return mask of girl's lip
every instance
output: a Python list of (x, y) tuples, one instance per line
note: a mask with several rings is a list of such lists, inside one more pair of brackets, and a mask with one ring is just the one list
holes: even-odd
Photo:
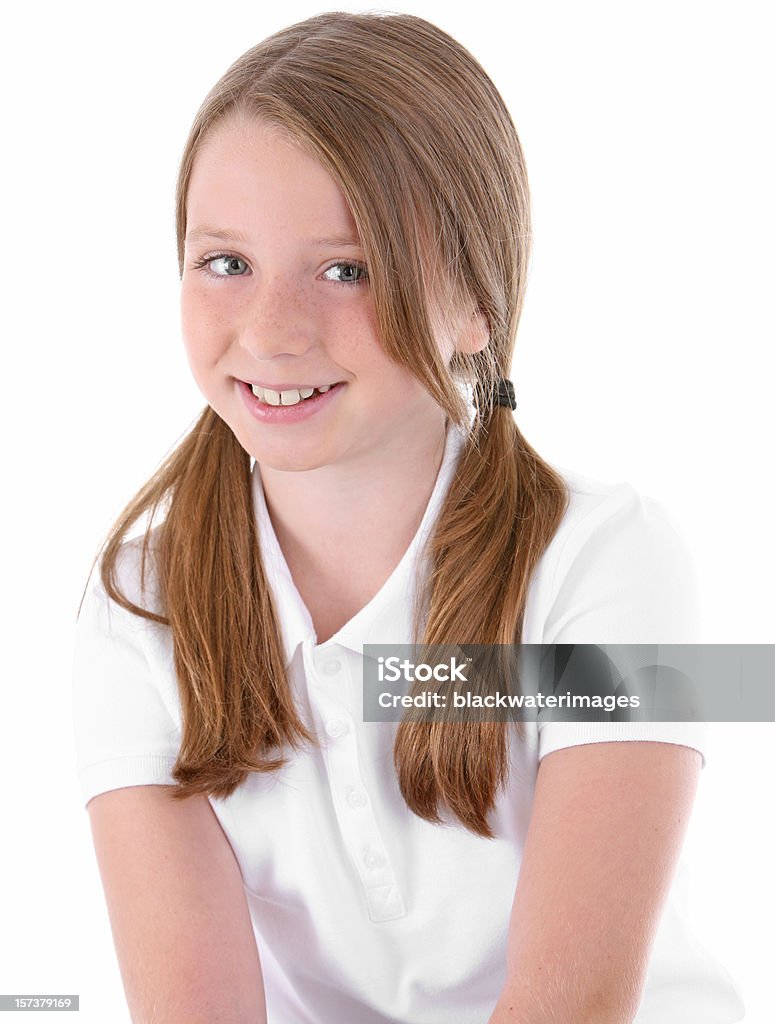
[(340, 381), (334, 382), (326, 382), (319, 385), (299, 384), (283, 385), (281, 388), (274, 385), (270, 385), (255, 381), (242, 381), (250, 387), (255, 386), (265, 389), (272, 390), (278, 392), (285, 390), (299, 390), (306, 389), (310, 387), (317, 388), (326, 386), (326, 383), (329, 383), (329, 386), (334, 386), (334, 383), (343, 383)]
[(249, 383), (239, 380), (238, 385), (248, 409), (255, 418), (261, 422), (278, 424), (300, 422), (320, 412), (332, 402), (336, 402), (338, 394), (344, 389), (345, 382), (338, 382), (330, 387), (328, 391), (321, 394), (317, 393), (311, 397), (289, 406), (273, 406), (264, 402), (255, 396)]

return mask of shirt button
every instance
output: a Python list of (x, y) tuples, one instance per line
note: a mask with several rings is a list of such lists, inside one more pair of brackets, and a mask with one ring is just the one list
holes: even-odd
[(377, 851), (371, 850), (366, 853), (363, 858), (363, 861), (366, 866), (371, 869), (375, 869), (383, 866), (385, 862), (385, 857)]
[(355, 808), (365, 807), (368, 802), (368, 798), (366, 794), (363, 790), (353, 789), (348, 793), (347, 800), (350, 807)]
[(322, 669), (323, 673), (329, 676), (337, 674), (342, 669), (341, 661), (337, 659), (330, 659), (323, 664)]
[(347, 722), (342, 719), (333, 719), (326, 723), (325, 728), (328, 735), (333, 738), (339, 738), (348, 732), (349, 727)]

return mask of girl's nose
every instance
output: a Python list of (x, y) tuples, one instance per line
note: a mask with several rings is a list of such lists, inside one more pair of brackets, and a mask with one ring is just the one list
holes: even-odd
[(314, 322), (311, 312), (311, 304), (298, 289), (279, 283), (264, 282), (257, 289), (252, 301), (246, 310), (240, 330), (240, 344), (256, 360), (271, 358), (285, 355), (299, 357), (317, 345)]

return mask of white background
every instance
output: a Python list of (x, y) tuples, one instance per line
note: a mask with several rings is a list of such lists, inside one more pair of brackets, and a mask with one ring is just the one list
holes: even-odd
[[(2, 162), (3, 478), (3, 818), (0, 884), (0, 993), (80, 993), (83, 1022), (128, 1021), (88, 826), (74, 776), (69, 674), (76, 609), (94, 553), (116, 514), (193, 422), (204, 403), (190, 375), (179, 336), (172, 200), (177, 163), (191, 120), (207, 90), (237, 55), (275, 30), (328, 8), (306, 3), (137, 2), (124, 6), (77, 2), (18, 5), (5, 18), (0, 57), (5, 155)], [(492, 77), (510, 107), (525, 150), (533, 195), (535, 246), (529, 292), (513, 370), (521, 429), (546, 459), (608, 481), (626, 480), (664, 503), (687, 531), (702, 575), (707, 643), (773, 643), (772, 443), (773, 251), (771, 38), (765, 2), (663, 2), (480, 2), (453, 7), (446, 0), (393, 6), (435, 21), (469, 48)], [(741, 984), (752, 1024), (772, 1020), (773, 841), (769, 833), (774, 725), (716, 725), (685, 849), (693, 878), (692, 913), (699, 933)]]

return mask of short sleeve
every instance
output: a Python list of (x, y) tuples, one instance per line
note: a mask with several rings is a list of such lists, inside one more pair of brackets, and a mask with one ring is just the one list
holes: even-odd
[[(630, 484), (621, 484), (598, 496), (586, 495), (578, 503), (577, 521), (565, 540), (556, 564), (551, 602), (544, 626), (545, 644), (696, 644), (700, 630), (698, 572), (684, 533), (662, 504), (637, 492)], [(700, 751), (704, 768), (710, 732), (706, 722), (539, 722), (538, 757), (567, 746), (594, 742), (644, 740), (677, 743)]]
[(77, 777), (84, 806), (95, 794), (129, 786), (156, 784), (175, 784), (171, 771), (176, 759), (180, 738), (180, 731), (163, 699), (151, 669), (146, 648), (147, 620), (135, 615), (108, 598), (99, 578), (90, 581), (76, 625), (72, 674), (72, 705)]

